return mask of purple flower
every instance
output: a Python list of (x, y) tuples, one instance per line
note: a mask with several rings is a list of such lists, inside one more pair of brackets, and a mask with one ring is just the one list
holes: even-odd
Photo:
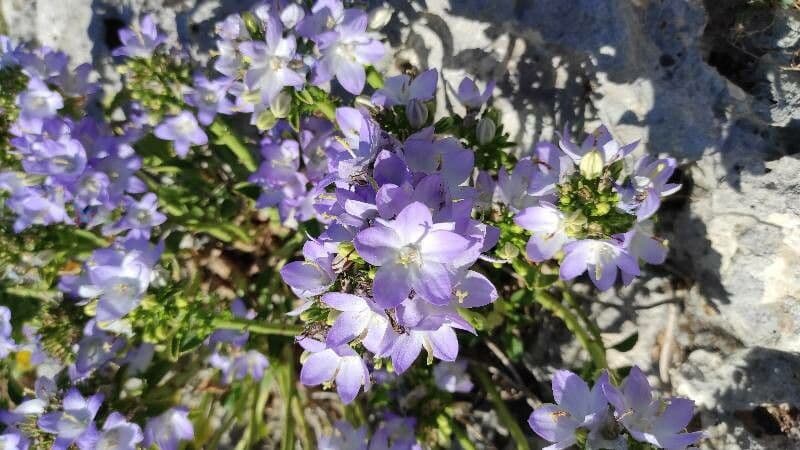
[(337, 123), (342, 132), (344, 138), (343, 142), (338, 140), (332, 143), (328, 156), (332, 170), (343, 181), (351, 182), (352, 178), (362, 173), (377, 155), (381, 141), (379, 137), (380, 129), (377, 123), (369, 117), (367, 113), (355, 108), (345, 107), (336, 108), (335, 116)]
[(11, 335), (13, 328), (11, 322), (11, 310), (5, 306), (0, 306), (0, 359), (2, 359), (9, 355), (10, 352), (16, 351), (17, 347), (15, 342)]
[(618, 268), (623, 274), (623, 279), (630, 280), (634, 276), (639, 275), (640, 270), (636, 259), (627, 252), (617, 240), (602, 240), (586, 239), (569, 243), (564, 246), (565, 256), (560, 267), (560, 277), (565, 280), (570, 280), (587, 271), (590, 278), (597, 288), (603, 291), (609, 289), (617, 279)]
[[(638, 260), (642, 260), (649, 264), (662, 264), (666, 259), (668, 252), (666, 241), (651, 235), (643, 230), (639, 223), (633, 229), (623, 234), (614, 236), (615, 240), (622, 241), (624, 249)], [(630, 275), (622, 271), (622, 276), (623, 284), (628, 284)]]
[(564, 132), (559, 141), (559, 146), (579, 167), (581, 174), (590, 179), (597, 178), (605, 167), (621, 159), (632, 152), (638, 144), (638, 140), (626, 145), (621, 145), (613, 139), (605, 126), (601, 126), (587, 137), (579, 147), (570, 140), (568, 129), (565, 125)]
[(544, 448), (548, 450), (556, 450), (565, 449), (576, 444), (576, 432), (580, 427), (590, 431), (588, 436), (589, 448), (599, 448), (597, 440), (605, 440), (598, 432), (598, 426), (603, 425), (605, 416), (608, 412), (608, 405), (603, 394), (602, 381), (608, 379), (605, 373), (591, 390), (583, 379), (571, 372), (564, 370), (560, 370), (555, 373), (552, 382), (552, 390), (556, 404), (545, 404), (535, 409), (528, 419), (528, 423), (532, 430), (541, 437), (554, 444)]
[[(229, 343), (237, 347), (241, 347), (245, 345), (249, 338), (249, 332), (245, 331), (241, 331), (224, 329), (219, 329), (214, 331), (208, 339), (208, 345), (212, 347), (221, 343)], [(231, 305), (231, 309), (234, 317), (252, 320), (256, 317), (256, 313), (253, 309), (248, 310), (246, 305), (243, 300), (236, 298)]]
[(322, 436), (318, 439), (317, 446), (318, 450), (367, 450), (367, 431), (366, 427), (354, 428), (350, 423), (339, 420), (334, 423), (334, 429), (331, 435)]
[(487, 211), (491, 209), (496, 189), (496, 183), (489, 173), (481, 169), (477, 174), (474, 181), (474, 186), (476, 191), (475, 208)]
[(300, 147), (297, 141), (289, 139), (285, 139), (278, 143), (268, 142), (262, 143), (261, 150), (263, 158), (259, 171), (251, 176), (251, 181), (255, 181), (272, 186), (279, 186), (290, 182), (298, 172), (300, 167)]
[(660, 206), (661, 198), (675, 193), (681, 188), (680, 184), (667, 183), (676, 168), (677, 162), (672, 158), (655, 159), (649, 156), (643, 156), (637, 163), (634, 171), (631, 175), (628, 184), (618, 188), (621, 196), (620, 205), (623, 210), (636, 214), (638, 222), (643, 221), (655, 214)]
[(530, 158), (524, 158), (519, 161), (510, 174), (505, 168), (501, 168), (498, 173), (498, 177), (497, 190), (499, 199), (514, 211), (518, 211), (539, 204), (540, 197), (530, 190), (531, 187), (535, 182), (538, 172), (537, 164)]
[(461, 317), (453, 307), (439, 307), (414, 299), (409, 299), (401, 304), (397, 309), (397, 321), (401, 328), (401, 332), (391, 349), (391, 359), (396, 373), (400, 374), (406, 371), (414, 362), (423, 348), (427, 349), (429, 362), (434, 358), (444, 361), (456, 361), (459, 349), (458, 339), (455, 333), (456, 328), (466, 330), (474, 333), (474, 329)]
[(428, 127), (410, 136), (403, 144), (403, 155), (410, 170), (430, 174), (439, 170), (443, 179), (452, 187), (458, 186), (472, 175), (474, 164), (474, 152), (466, 149), (454, 137), (447, 137), (439, 139), (435, 137), (433, 127)]
[(222, 371), (223, 379), (225, 383), (229, 383), (234, 380), (241, 380), (250, 377), (254, 380), (259, 381), (263, 378), (265, 370), (269, 367), (269, 362), (266, 356), (255, 350), (249, 350), (243, 353), (239, 352), (231, 356), (225, 356), (215, 352), (209, 358), (209, 364), (214, 367)]
[(93, 420), (103, 401), (103, 394), (95, 394), (85, 399), (76, 388), (71, 388), (64, 397), (62, 405), (63, 411), (52, 412), (42, 415), (37, 422), (40, 429), (48, 433), (55, 434), (56, 438), (53, 448), (65, 449), (75, 442), (82, 448), (91, 439), (94, 432)]
[(83, 331), (83, 336), (78, 343), (78, 348), (73, 379), (81, 379), (86, 377), (93, 371), (100, 368), (113, 359), (116, 355), (125, 345), (125, 340), (117, 337), (100, 329), (94, 319), (87, 322)]
[(96, 314), (97, 320), (103, 322), (118, 319), (124, 316), (139, 304), (153, 276), (153, 267), (160, 256), (161, 247), (153, 247), (145, 241), (130, 240), (125, 243), (125, 248), (110, 248), (96, 250), (84, 266), (84, 273), (79, 277), (64, 276), (58, 288), (87, 299), (98, 298)]
[(17, 57), (19, 50), (19, 46), (7, 36), (0, 35), (0, 70), (1, 70), (7, 67), (17, 66), (19, 63)]
[(37, 78), (29, 78), (26, 90), (19, 94), (16, 103), (19, 108), (19, 119), (25, 129), (36, 129), (40, 128), (42, 119), (53, 117), (64, 106), (63, 99), (59, 93), (50, 90), (46, 84), (41, 80)]
[(48, 402), (40, 398), (32, 398), (21, 402), (13, 410), (0, 410), (0, 421), (6, 425), (11, 426), (21, 423), (29, 417), (37, 417), (44, 413), (46, 407)]
[(383, 308), (395, 307), (408, 297), (411, 290), (424, 299), (434, 304), (441, 305), (447, 304), (451, 298), (455, 272), (458, 267), (473, 262), (479, 255), (466, 251), (472, 247), (470, 241), (453, 231), (454, 223), (433, 223), (430, 210), (422, 203), (414, 202), (407, 206), (392, 221), (376, 220), (376, 225), (358, 233), (354, 241), (355, 247), (361, 257), (371, 264), (379, 267), (374, 280), (373, 291), (376, 302)]
[(481, 93), (474, 81), (466, 76), (459, 85), (457, 95), (460, 102), (468, 109), (480, 109), (491, 95), (495, 85), (494, 80), (487, 83), (486, 88), (483, 93)]
[(298, 63), (295, 59), (296, 41), (295, 36), (282, 37), (282, 27), (279, 21), (273, 18), (267, 23), (266, 42), (247, 41), (240, 44), (239, 48), (242, 54), (250, 60), (250, 66), (245, 75), (244, 80), (248, 89), (259, 94), (260, 101), (257, 105), (270, 106), (283, 88), (289, 86), (299, 89), (305, 84), (305, 76), (297, 70)]
[(335, 255), (328, 252), (320, 241), (310, 240), (304, 244), (303, 253), (306, 261), (297, 261), (289, 263), (280, 270), (281, 277), (292, 289), (295, 294), (302, 298), (306, 298), (319, 295), (328, 290), (337, 278), (332, 266)]
[(231, 83), (231, 80), (224, 78), (216, 80), (210, 80), (202, 75), (194, 76), (193, 86), (189, 89), (185, 95), (185, 99), (188, 104), (197, 108), (197, 116), (200, 124), (205, 125), (211, 124), (217, 114), (231, 114), (233, 110), (233, 103), (227, 98), (226, 93), (228, 87)]
[(359, 338), (366, 349), (378, 356), (385, 356), (391, 348), (396, 337), (385, 311), (377, 307), (373, 300), (350, 294), (334, 292), (324, 294), (322, 298), (323, 303), (340, 312), (327, 334), (326, 343), (331, 348), (350, 343), (354, 339)]
[(35, 224), (40, 225), (46, 225), (56, 223), (72, 223), (72, 219), (68, 215), (66, 211), (66, 206), (64, 202), (64, 192), (60, 187), (56, 187), (52, 192), (44, 192), (38, 189), (24, 189), (16, 191), (14, 195), (7, 200), (6, 204), (17, 216), (13, 226), (14, 231), (18, 233)]
[(684, 433), (685, 428), (693, 416), (694, 402), (688, 399), (680, 398), (672, 398), (665, 401), (660, 401), (653, 398), (650, 385), (646, 377), (639, 368), (634, 366), (620, 388), (613, 386), (607, 378), (599, 382), (608, 401), (614, 408), (616, 418), (630, 433), (634, 439), (654, 445), (660, 448), (675, 449), (681, 449), (695, 443), (703, 437), (703, 432)]
[(106, 419), (101, 430), (97, 432), (96, 439), (93, 450), (136, 450), (144, 437), (141, 428), (136, 424), (127, 421), (123, 415), (117, 412), (112, 412)]
[(177, 407), (179, 408), (171, 408), (155, 418), (148, 419), (145, 427), (144, 438), (144, 446), (149, 447), (155, 445), (162, 450), (177, 450), (180, 442), (194, 439), (194, 430), (192, 422), (188, 419), (188, 409)]
[(463, 393), (467, 393), (471, 391), (473, 386), (469, 376), (466, 372), (467, 364), (463, 361), (449, 362), (445, 361), (437, 364), (433, 369), (435, 383), (441, 389), (453, 393), (458, 392)]
[(139, 23), (134, 25), (130, 28), (124, 28), (119, 31), (119, 38), (123, 45), (113, 50), (112, 56), (125, 56), (131, 58), (150, 58), (157, 47), (166, 42), (166, 36), (159, 31), (150, 14), (142, 17)]
[(567, 235), (567, 229), (570, 224), (570, 219), (553, 205), (546, 202), (540, 202), (538, 206), (526, 208), (513, 218), (515, 223), (533, 234), (526, 245), (526, 251), (529, 259), (537, 263), (553, 258), (557, 252), (561, 250), (565, 244), (573, 240)]
[(429, 101), (435, 94), (438, 77), (438, 73), (436, 69), (431, 69), (421, 73), (412, 80), (409, 75), (403, 74), (386, 79), (383, 88), (377, 90), (372, 97), (372, 102), (377, 105), (387, 107), (398, 106), (396, 105), (405, 106), (412, 100)]
[(125, 214), (115, 225), (111, 226), (104, 230), (106, 234), (118, 233), (125, 230), (133, 230), (129, 236), (137, 238), (149, 238), (151, 228), (160, 225), (166, 221), (166, 216), (162, 213), (158, 211), (158, 199), (154, 193), (147, 193), (138, 201), (131, 197), (126, 197), (125, 208)]
[(31, 150), (22, 161), (23, 167), (27, 173), (54, 177), (58, 182), (68, 182), (76, 179), (84, 173), (87, 165), (87, 156), (82, 144), (76, 139), (63, 138), (57, 141), (47, 139), (33, 144)]
[(290, 29), (295, 27), (305, 16), (306, 13), (302, 6), (298, 5), (299, 4), (290, 3), (283, 8), (280, 13), (280, 18), (282, 23), (285, 27)]
[[(28, 450), (30, 443), (29, 439), (19, 430), (13, 427), (6, 427), (1, 436), (0, 434), (0, 449), (7, 450)], [(0, 64), (0, 68), (2, 68), (2, 64)]]
[(404, 417), (392, 415), (387, 415), (386, 419), (383, 421), (373, 435), (370, 441), (369, 450), (421, 450), (422, 448), (417, 441), (414, 430), (416, 426), (416, 420), (412, 417)]
[(37, 78), (46, 82), (51, 82), (66, 70), (69, 58), (65, 53), (58, 51), (46, 46), (42, 46), (34, 49), (32, 51), (20, 50), (16, 52), (16, 57), (24, 73), (31, 78)]
[(362, 358), (348, 345), (342, 345), (332, 348), (327, 347), (324, 343), (308, 338), (304, 338), (298, 342), (304, 349), (310, 353), (303, 364), (300, 375), (300, 381), (307, 386), (314, 386), (335, 381), (338, 393), (343, 403), (348, 404), (354, 400), (363, 385), (366, 392), (372, 387), (368, 369)]
[(72, 97), (77, 98), (84, 97), (97, 92), (100, 88), (98, 83), (89, 81), (92, 73), (93, 67), (90, 63), (84, 63), (71, 70), (64, 70), (54, 82), (67, 97)]
[(208, 141), (207, 135), (199, 125), (193, 114), (187, 111), (183, 111), (176, 116), (170, 117), (160, 124), (154, 130), (154, 135), (161, 139), (174, 142), (175, 151), (180, 158), (184, 158), (188, 153), (190, 145), (205, 145)]
[[(368, 23), (368, 16), (362, 11), (350, 9), (344, 11), (340, 21), (334, 30), (324, 32), (316, 35), (315, 39), (322, 56), (316, 67), (315, 84), (321, 84), (329, 81), (335, 77), (345, 90), (354, 95), (360, 94), (364, 87), (366, 79), (365, 65), (374, 64), (380, 61), (385, 56), (385, 48), (383, 43), (371, 37), (366, 31)], [(326, 12), (318, 11), (311, 18), (318, 17)]]

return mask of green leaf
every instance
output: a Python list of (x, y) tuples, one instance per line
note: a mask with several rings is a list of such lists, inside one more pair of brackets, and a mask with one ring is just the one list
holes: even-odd
[(252, 243), (252, 240), (245, 230), (238, 226), (228, 223), (224, 223), (220, 224), (200, 224), (191, 227), (194, 231), (206, 233), (224, 242), (229, 243), (237, 241), (248, 243)]
[(638, 340), (638, 331), (632, 334), (626, 338), (622, 341), (611, 347), (616, 350), (622, 352), (626, 352), (631, 350), (636, 344)]
[(257, 168), (257, 164), (251, 152), (233, 131), (225, 124), (218, 119), (210, 125), (209, 129), (217, 138), (217, 144), (226, 146), (233, 152), (245, 168), (254, 173)]
[(560, 277), (556, 274), (545, 274), (539, 273), (535, 283), (537, 289), (547, 289), (557, 282)]
[(381, 89), (384, 85), (384, 80), (381, 74), (372, 66), (368, 66), (366, 69), (366, 81), (371, 87), (375, 89)]
[(308, 91), (308, 90), (305, 89), (300, 91), (295, 91), (295, 97), (300, 101), (308, 105), (313, 105), (314, 103), (314, 99)]

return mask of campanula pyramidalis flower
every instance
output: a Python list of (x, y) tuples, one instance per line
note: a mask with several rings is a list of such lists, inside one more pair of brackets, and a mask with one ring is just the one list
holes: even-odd
[(300, 90), (305, 82), (305, 75), (299, 70), (301, 64), (296, 59), (296, 38), (292, 35), (282, 37), (282, 27), (279, 21), (273, 18), (267, 23), (266, 38), (265, 42), (247, 41), (240, 44), (239, 49), (244, 56), (249, 60), (249, 68), (245, 74), (244, 80), (247, 87), (250, 91), (258, 93), (260, 110), (270, 106), (283, 88), (289, 86)]
[(442, 361), (435, 365), (433, 371), (435, 384), (441, 389), (453, 393), (467, 393), (471, 391), (474, 385), (466, 371), (467, 365), (465, 361), (458, 361), (452, 362)]
[(320, 436), (317, 442), (317, 448), (320, 450), (367, 450), (368, 439), (367, 438), (367, 429), (363, 426), (355, 429), (349, 422), (339, 420), (333, 423), (333, 430), (331, 434)]
[[(368, 18), (364, 11), (349, 9), (343, 12), (340, 21), (333, 29), (317, 34), (314, 38), (322, 55), (315, 68), (314, 84), (321, 84), (336, 78), (345, 90), (354, 95), (360, 94), (364, 87), (366, 79), (366, 72), (364, 66), (377, 63), (382, 60), (386, 52), (384, 44), (367, 33)], [(303, 20), (313, 19), (325, 12), (319, 11), (312, 16)], [(335, 22), (334, 16), (328, 16)]]
[(567, 370), (559, 370), (554, 375), (552, 381), (552, 390), (555, 404), (546, 403), (533, 411), (528, 420), (528, 424), (534, 432), (544, 439), (554, 443), (544, 449), (551, 450), (564, 449), (576, 444), (576, 431), (580, 428), (590, 430), (596, 425), (598, 417), (608, 411), (608, 405), (599, 382), (590, 390), (586, 382), (577, 375)]
[(365, 392), (372, 387), (369, 372), (361, 356), (348, 345), (341, 345), (334, 347), (329, 347), (325, 344), (310, 338), (303, 338), (298, 342), (309, 354), (303, 364), (300, 374), (300, 381), (307, 386), (314, 386), (335, 381), (337, 391), (343, 403), (348, 404), (353, 401), (363, 386)]
[(671, 158), (658, 159), (648, 156), (644, 156), (637, 161), (634, 171), (630, 176), (628, 183), (618, 187), (621, 196), (620, 203), (621, 208), (636, 215), (638, 221), (644, 221), (656, 213), (660, 206), (662, 198), (677, 192), (681, 188), (681, 184), (668, 183), (677, 165), (675, 159)]
[(45, 432), (57, 435), (53, 448), (66, 449), (74, 442), (81, 448), (90, 443), (94, 434), (94, 419), (105, 397), (101, 394), (95, 394), (87, 398), (83, 397), (77, 389), (71, 388), (64, 396), (62, 404), (63, 410), (44, 414), (37, 421), (39, 428)]
[(232, 80), (224, 78), (214, 80), (210, 80), (201, 74), (194, 77), (192, 88), (188, 89), (184, 96), (187, 103), (188, 104), (197, 108), (197, 115), (199, 123), (203, 125), (207, 125), (211, 124), (217, 114), (229, 115), (233, 112), (234, 104), (227, 98), (226, 91)]
[(459, 101), (465, 108), (475, 110), (479, 109), (484, 105), (491, 95), (495, 86), (495, 81), (490, 81), (482, 93), (480, 91), (477, 85), (471, 78), (465, 77), (459, 84), (457, 92), (457, 97)]
[(376, 91), (372, 97), (372, 102), (376, 105), (387, 107), (397, 106), (395, 105), (406, 106), (412, 100), (427, 101), (432, 99), (435, 94), (438, 77), (438, 71), (435, 69), (430, 69), (419, 74), (412, 80), (410, 76), (405, 74), (387, 78), (384, 83), (384, 86)]
[(381, 307), (390, 308), (398, 305), (407, 298), (412, 289), (420, 297), (434, 304), (443, 305), (450, 301), (456, 268), (463, 263), (478, 258), (467, 251), (470, 247), (470, 241), (453, 231), (454, 223), (442, 223), (434, 224), (430, 210), (423, 203), (415, 202), (407, 206), (398, 214), (396, 219), (389, 221), (378, 220), (374, 226), (359, 232), (354, 241), (355, 247), (361, 257), (371, 264), (379, 267), (373, 285), (373, 293), (376, 301)]
[(634, 366), (619, 388), (613, 385), (607, 378), (598, 382), (602, 389), (609, 403), (613, 406), (617, 420), (628, 430), (633, 438), (639, 441), (651, 444), (660, 448), (675, 449), (681, 449), (693, 444), (703, 437), (703, 432), (683, 432), (693, 416), (694, 404), (692, 400), (681, 398), (671, 398), (663, 401), (653, 398), (651, 387), (645, 375), (639, 368)]
[(390, 322), (385, 311), (381, 309), (370, 299), (350, 294), (335, 292), (330, 292), (322, 295), (322, 302), (340, 313), (327, 333), (326, 342), (330, 348), (349, 343), (359, 337), (365, 348), (378, 356), (385, 356), (394, 342), (396, 335), (392, 330)]
[(146, 448), (155, 445), (162, 450), (177, 450), (181, 441), (192, 440), (194, 437), (194, 428), (192, 423), (188, 417), (188, 410), (181, 407), (174, 407), (169, 409), (157, 417), (148, 419), (145, 427), (143, 444)]
[(12, 333), (11, 316), (11, 312), (9, 308), (5, 306), (0, 306), (0, 359), (4, 358), (12, 352), (16, 350), (17, 346), (11, 334)]
[(142, 17), (138, 23), (134, 23), (131, 28), (124, 28), (119, 31), (119, 36), (122, 46), (113, 50), (112, 56), (123, 56), (131, 58), (149, 58), (158, 47), (166, 42), (166, 36), (159, 31), (151, 15), (148, 14)]
[(161, 139), (173, 142), (176, 154), (181, 158), (187, 157), (190, 145), (205, 145), (208, 141), (207, 135), (199, 125), (195, 117), (191, 112), (183, 111), (177, 115), (166, 118), (162, 123), (155, 127), (153, 134)]
[(106, 419), (101, 429), (96, 432), (93, 440), (94, 450), (136, 450), (144, 438), (141, 428), (137, 424), (129, 422), (123, 415), (118, 412), (112, 412)]
[(515, 223), (532, 234), (526, 246), (527, 255), (530, 260), (538, 263), (552, 258), (562, 249), (564, 245), (572, 240), (566, 231), (571, 222), (567, 216), (552, 204), (541, 201), (538, 206), (529, 207), (521, 211), (514, 219)]
[(609, 289), (617, 279), (618, 272), (623, 272), (623, 279), (629, 280), (640, 273), (638, 263), (634, 257), (624, 248), (620, 242), (614, 239), (603, 240), (591, 239), (585, 239), (569, 243), (564, 246), (565, 257), (560, 266), (560, 277), (565, 280), (570, 280), (587, 271), (592, 283), (602, 291)]

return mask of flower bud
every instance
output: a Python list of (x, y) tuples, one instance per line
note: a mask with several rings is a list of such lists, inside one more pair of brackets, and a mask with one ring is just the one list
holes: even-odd
[(496, 125), (493, 120), (487, 117), (483, 117), (478, 123), (476, 127), (476, 132), (477, 140), (480, 145), (485, 145), (493, 141), (496, 133)]
[(242, 13), (242, 18), (246, 28), (251, 37), (256, 38), (263, 36), (263, 29), (261, 24), (258, 18), (253, 13), (249, 12)]
[(420, 100), (412, 98), (406, 106), (406, 117), (411, 127), (418, 129), (425, 125), (428, 119), (428, 110), (425, 104)]
[(281, 11), (280, 18), (283, 24), (287, 28), (293, 28), (304, 18), (305, 14), (304, 10), (300, 5), (294, 4), (289, 4)]
[(515, 246), (509, 242), (506, 242), (503, 246), (496, 251), (497, 256), (503, 259), (510, 261), (517, 257), (519, 254), (519, 249)]
[(292, 103), (292, 95), (285, 91), (281, 91), (274, 100), (270, 103), (270, 110), (276, 118), (286, 118), (291, 111)]
[(604, 167), (603, 157), (597, 149), (593, 149), (582, 157), (579, 166), (581, 175), (590, 180), (597, 178), (601, 175)]
[(390, 21), (393, 14), (393, 9), (389, 7), (382, 6), (371, 10), (369, 16), (368, 26), (370, 30), (379, 30), (383, 28)]

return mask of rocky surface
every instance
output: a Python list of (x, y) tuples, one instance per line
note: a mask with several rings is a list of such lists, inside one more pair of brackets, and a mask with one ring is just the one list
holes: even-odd
[[(579, 129), (603, 122), (622, 140), (642, 139), (640, 151), (669, 154), (682, 161), (684, 190), (668, 202), (658, 230), (672, 242), (671, 262), (648, 278), (601, 300), (607, 304), (594, 308), (612, 344), (638, 329), (641, 336), (631, 352), (610, 355), (615, 365), (638, 364), (649, 369), (655, 381), (696, 399), (704, 409), (698, 419), (713, 437), (703, 445), (710, 448), (799, 448), (800, 368), (800, 176), (800, 10), (759, 7), (748, 1), (686, 0), (572, 0), (568, 2), (521, 0), (391, 0), (367, 4), (389, 4), (397, 11), (386, 30), (397, 64), (407, 61), (422, 68), (439, 67), (446, 86), (437, 99), (442, 109), (458, 108), (452, 93), (463, 75), (499, 80), (494, 103), (504, 112), (505, 126), (526, 150), (535, 140), (552, 138), (554, 130), (569, 122)], [(254, 1), (122, 0), (0, 0), (0, 10), (13, 35), (64, 49), (79, 60), (106, 60), (117, 29), (143, 10), (152, 11), (174, 38), (198, 51), (209, 49), (212, 23), (230, 12), (248, 7)]]

